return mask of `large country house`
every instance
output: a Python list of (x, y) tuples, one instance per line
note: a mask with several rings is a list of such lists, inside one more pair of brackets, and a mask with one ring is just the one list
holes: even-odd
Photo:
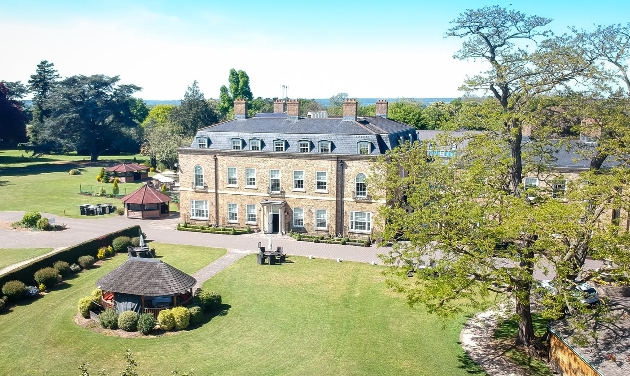
[(183, 220), (220, 226), (249, 227), (253, 230), (268, 233), (304, 232), (337, 236), (368, 237), (378, 225), (377, 208), (386, 201), (374, 198), (366, 179), (369, 169), (369, 161), (404, 142), (419, 140), (415, 128), (387, 118), (388, 103), (382, 99), (376, 102), (376, 117), (357, 117), (357, 101), (348, 99), (343, 105), (343, 117), (330, 118), (324, 113), (316, 113), (303, 118), (299, 116), (299, 100), (279, 101), (274, 102), (274, 113), (261, 113), (248, 119), (246, 102), (237, 100), (234, 106), (234, 120), (199, 129), (190, 148), (179, 148), (180, 180), (180, 210)]

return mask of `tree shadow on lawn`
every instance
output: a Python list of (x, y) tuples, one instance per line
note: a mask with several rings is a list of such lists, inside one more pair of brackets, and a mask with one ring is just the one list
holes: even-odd
[[(475, 375), (486, 375), (486, 373), (481, 366), (477, 364), (469, 357), (467, 353), (462, 354), (464, 355), (458, 355), (458, 360), (460, 363), (459, 368), (465, 370), (467, 373)], [(457, 342), (460, 344), (462, 342)]]
[(67, 172), (71, 169), (80, 167), (81, 166), (73, 162), (66, 162), (64, 163), (46, 163), (29, 166), (19, 166), (13, 167), (9, 166), (1, 167), (0, 170), (0, 175), (7, 176), (26, 176), (40, 174), (44, 173), (59, 172)]

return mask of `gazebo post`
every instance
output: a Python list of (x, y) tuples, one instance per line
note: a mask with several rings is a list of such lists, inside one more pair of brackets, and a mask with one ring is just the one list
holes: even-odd
[(145, 311), (144, 299), (144, 295), (141, 295), (141, 302), (142, 310), (141, 314), (143, 314)]
[(177, 294), (176, 292), (173, 296), (173, 306), (176, 306), (177, 304)]

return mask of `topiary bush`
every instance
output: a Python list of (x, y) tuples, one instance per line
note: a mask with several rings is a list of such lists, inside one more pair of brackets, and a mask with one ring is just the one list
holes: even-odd
[(21, 221), (22, 225), (26, 227), (36, 227), (38, 220), (42, 218), (40, 213), (38, 212), (29, 212), (25, 213)]
[[(85, 318), (89, 318), (90, 317), (89, 313), (94, 303), (93, 298), (92, 296), (88, 296), (80, 299), (78, 303), (78, 311), (81, 316)], [(100, 320), (100, 315), (99, 318)]]
[(181, 330), (185, 329), (189, 326), (190, 320), (190, 314), (187, 308), (182, 306), (178, 306), (171, 309), (173, 317), (175, 321), (175, 330)]
[(113, 248), (116, 253), (127, 252), (127, 247), (131, 245), (131, 240), (129, 237), (125, 236), (121, 236), (116, 238), (115, 238), (112, 243)]
[(203, 308), (204, 312), (215, 310), (220, 308), (222, 303), (222, 299), (220, 294), (216, 292), (211, 291), (207, 291), (201, 290), (195, 297), (194, 302)]
[(130, 239), (131, 245), (131, 246), (138, 247), (140, 242), (140, 238), (138, 237), (133, 237)]
[(148, 334), (154, 329), (156, 321), (154, 316), (153, 315), (153, 314), (148, 313), (146, 314), (141, 314), (138, 319), (137, 326), (137, 330), (144, 335)]
[(82, 269), (87, 269), (94, 265), (95, 261), (95, 258), (92, 256), (88, 255), (84, 255), (84, 256), (79, 257), (78, 262)]
[(71, 271), (69, 263), (64, 261), (58, 260), (60, 261), (56, 261), (53, 265), (53, 268), (56, 269), (59, 274), (64, 278), (70, 275)]
[(52, 287), (57, 284), (60, 278), (59, 272), (54, 268), (48, 267), (39, 270), (34, 273), (34, 278), (37, 283), (45, 285), (48, 288)]
[(125, 311), (120, 314), (118, 318), (118, 327), (123, 330), (128, 332), (135, 331), (137, 328), (139, 316), (136, 312), (132, 311)]
[(13, 280), (5, 283), (2, 288), (2, 293), (7, 296), (10, 301), (15, 302), (19, 301), (25, 295), (26, 285), (22, 282), (17, 280)]
[(194, 306), (189, 306), (188, 309), (190, 316), (190, 325), (198, 325), (202, 323), (203, 321), (203, 311), (201, 307), (193, 305)]
[(117, 329), (118, 323), (118, 319), (119, 315), (117, 310), (113, 308), (107, 308), (106, 310), (99, 314), (98, 318), (101, 326), (106, 329), (113, 329), (111, 330)]
[(48, 219), (46, 218), (40, 218), (36, 223), (37, 230), (38, 229), (44, 231), (49, 230), (51, 227)]
[(107, 247), (106, 256), (109, 257), (113, 257), (115, 254), (115, 252), (112, 246), (111, 245)]
[(100, 289), (97, 289), (93, 290), (90, 296), (97, 302), (99, 302), (102, 298), (102, 290)]
[(170, 309), (167, 309), (160, 311), (157, 318), (158, 324), (160, 325), (160, 329), (167, 331), (173, 330), (175, 326), (175, 320), (173, 314)]

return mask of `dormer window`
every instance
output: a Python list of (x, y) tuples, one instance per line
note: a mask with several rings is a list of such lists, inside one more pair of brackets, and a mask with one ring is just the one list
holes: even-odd
[(261, 140), (257, 139), (251, 139), (249, 142), (250, 150), (256, 151), (260, 151), (261, 149)]
[(371, 152), (371, 143), (368, 141), (359, 141), (357, 145), (357, 153), (361, 155), (369, 155)]
[(285, 147), (286, 143), (284, 140), (275, 140), (274, 143), (274, 151), (281, 152), (285, 151)]
[(300, 142), (299, 140), (299, 152), (302, 153), (306, 153), (310, 152), (310, 141), (305, 140), (301, 140)]
[(319, 153), (331, 153), (331, 141), (319, 141), (318, 145)]
[(197, 138), (197, 144), (198, 148), (207, 148), (208, 146), (207, 138), (203, 137), (205, 138)]
[(239, 138), (235, 138), (231, 140), (232, 151), (233, 150), (242, 150), (243, 144), (242, 146), (243, 142), (242, 139)]

